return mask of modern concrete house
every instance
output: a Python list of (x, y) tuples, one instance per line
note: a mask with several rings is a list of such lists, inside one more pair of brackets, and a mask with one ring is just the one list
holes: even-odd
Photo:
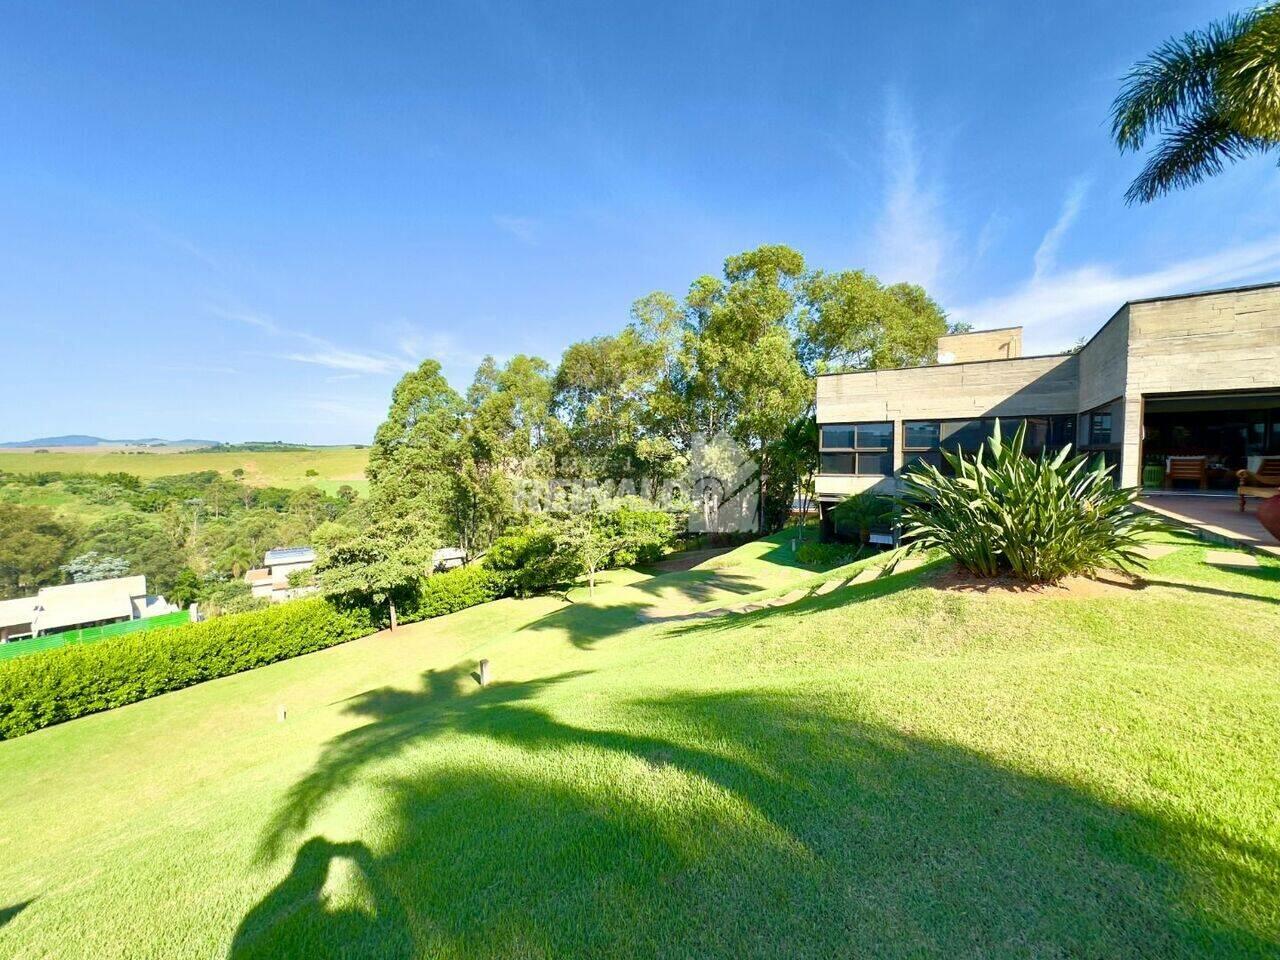
[(248, 570), (244, 579), (250, 585), (252, 597), (269, 599), (273, 602), (280, 602), (314, 592), (314, 587), (291, 587), (289, 577), (292, 572), (308, 569), (314, 565), (317, 558), (314, 550), (308, 546), (269, 549), (264, 556), (264, 567)]
[(1028, 447), (1033, 451), (1070, 443), (1082, 450), (1103, 455), (1126, 487), (1146, 484), (1167, 492), (1233, 496), (1239, 469), (1256, 470), (1263, 457), (1280, 457), (1280, 283), (1130, 301), (1124, 304), (1079, 351), (1068, 354), (1023, 357), (1021, 330), (1016, 327), (940, 337), (937, 365), (824, 375), (817, 378), (816, 407), (821, 449), (816, 491), (827, 530), (829, 508), (849, 495), (868, 490), (893, 492), (904, 468), (920, 458), (941, 465), (940, 449), (973, 451), (989, 436), (996, 417), (1007, 436), (1021, 419), (1028, 423)]

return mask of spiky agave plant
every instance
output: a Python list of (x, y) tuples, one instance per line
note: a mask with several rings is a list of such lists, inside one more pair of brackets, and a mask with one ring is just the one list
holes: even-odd
[(1069, 446), (1052, 456), (1046, 452), (1035, 458), (1023, 454), (1026, 426), (1021, 423), (1012, 438), (1005, 442), (997, 420), (992, 438), (971, 457), (943, 451), (955, 474), (949, 477), (933, 465), (922, 463), (904, 475), (903, 516), (909, 551), (938, 546), (971, 573), (981, 577), (1010, 576), (1033, 583), (1053, 583), (1072, 575), (1088, 575), (1105, 566), (1145, 567), (1140, 550), (1142, 534), (1163, 527), (1155, 517), (1134, 507), (1140, 490), (1115, 486), (1101, 460), (1091, 466), (1086, 455), (1072, 456)]

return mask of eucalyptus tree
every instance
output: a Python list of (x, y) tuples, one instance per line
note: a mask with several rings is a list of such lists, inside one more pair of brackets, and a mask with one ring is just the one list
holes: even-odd
[(1127, 202), (1147, 202), (1173, 190), (1184, 188), (1220, 172), (1227, 163), (1270, 151), (1280, 143), (1280, 3), (1271, 2), (1170, 39), (1131, 69), (1112, 107), (1112, 136), (1122, 151), (1140, 151), (1151, 136), (1160, 140), (1126, 194)]
[(444, 377), (438, 362), (426, 359), (417, 369), (406, 373), (394, 389), (387, 418), (377, 429), (370, 451), (367, 473), (370, 482), (369, 509), (372, 522), (394, 518), (411, 520), (417, 536), (431, 541), (430, 546), (440, 546), (445, 532), (444, 519), (461, 443), (465, 434), (465, 403)]
[(685, 352), (689, 400), (697, 426), (708, 436), (724, 431), (751, 455), (759, 469), (762, 512), (765, 526), (778, 522), (794, 493), (795, 478), (774, 469), (783, 465), (774, 454), (774, 444), (812, 404), (813, 384), (797, 355), (796, 334), (805, 274), (804, 256), (788, 246), (766, 245), (726, 259), (723, 280), (708, 276), (695, 280), (685, 301), (690, 325)]
[(861, 270), (830, 273), (816, 270), (806, 278), (803, 291), (805, 303), (799, 321), (798, 353), (809, 375), (838, 370), (912, 366), (935, 361), (937, 338), (949, 330), (945, 313), (923, 288), (905, 282), (885, 287), (877, 278)]

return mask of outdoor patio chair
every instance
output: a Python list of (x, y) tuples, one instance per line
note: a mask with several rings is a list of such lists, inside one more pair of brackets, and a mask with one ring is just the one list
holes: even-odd
[(1164, 486), (1167, 490), (1175, 480), (1192, 480), (1197, 482), (1200, 489), (1206, 489), (1208, 478), (1207, 470), (1208, 466), (1208, 458), (1203, 456), (1190, 456), (1186, 457), (1167, 457)]
[(1280, 493), (1280, 457), (1263, 457), (1260, 462), (1256, 471), (1246, 469), (1237, 471), (1239, 482), (1238, 490), (1240, 511), (1245, 512), (1246, 499), (1250, 497), (1267, 499)]

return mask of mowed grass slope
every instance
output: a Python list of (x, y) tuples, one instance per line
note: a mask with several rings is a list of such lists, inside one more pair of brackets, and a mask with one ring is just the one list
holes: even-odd
[[(638, 608), (700, 606), (813, 579), (786, 563), (785, 536), (717, 559), (716, 568), (649, 578), (621, 571), (594, 598), (506, 600), (0, 743), (0, 955), (19, 957), (377, 957), (1280, 956), (1280, 650), (1280, 566), (1213, 568), (1195, 543), (1153, 563), (1150, 587), (1086, 598), (963, 594), (930, 588), (930, 567), (755, 614), (640, 626)], [(496, 682), (480, 690), (469, 674), (488, 657)]]
[[(344, 446), (261, 452), (239, 451), (222, 452), (210, 451), (151, 453), (101, 452), (91, 451), (35, 453), (31, 452), (0, 452), (0, 472), (25, 473), (50, 472), (129, 473), (145, 479), (212, 470), (228, 476), (237, 468), (245, 470), (245, 482), (255, 486), (298, 487), (312, 484), (331, 493), (344, 483), (363, 493), (368, 489), (364, 474), (368, 453), (367, 448)], [(318, 476), (308, 477), (307, 470), (315, 470)]]

